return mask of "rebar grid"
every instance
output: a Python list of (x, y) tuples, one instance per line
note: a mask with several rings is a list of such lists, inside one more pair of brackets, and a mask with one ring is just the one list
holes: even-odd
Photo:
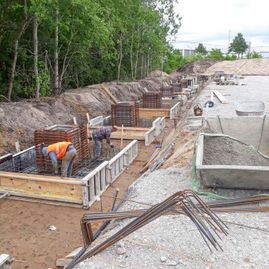
[(51, 173), (53, 170), (53, 168), (50, 160), (46, 158), (42, 155), (42, 147), (59, 142), (64, 141), (71, 142), (77, 150), (77, 155), (74, 161), (73, 168), (73, 173), (76, 173), (80, 163), (89, 157), (89, 151), (87, 135), (87, 129), (86, 125), (76, 126), (65, 126), (57, 125), (53, 128), (49, 129), (36, 130), (34, 134), (35, 147), (36, 151), (36, 162), (39, 172), (44, 173)]
[(121, 102), (123, 103), (113, 104), (111, 106), (111, 117), (112, 125), (120, 126), (124, 125), (126, 127), (133, 127), (137, 126), (137, 119), (138, 117), (136, 111), (136, 104), (133, 102)]

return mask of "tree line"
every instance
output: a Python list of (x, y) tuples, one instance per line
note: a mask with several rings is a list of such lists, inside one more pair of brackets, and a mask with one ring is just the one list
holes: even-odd
[(181, 23), (181, 19), (175, 12), (175, 1), (171, 0), (32, 0), (1, 0), (0, 7), (0, 96), (8, 101), (23, 98), (38, 98), (42, 96), (59, 95), (65, 88), (73, 88), (105, 81), (134, 80), (145, 77), (152, 70), (162, 68), (165, 59), (172, 50), (169, 41), (177, 32)]
[(209, 51), (207, 50), (205, 46), (201, 43), (198, 44), (197, 48), (195, 48), (195, 54), (199, 56), (206, 57), (207, 59), (224, 60), (233, 60), (241, 58), (245, 55), (247, 59), (254, 58), (262, 58), (261, 54), (255, 51), (250, 51), (250, 48), (242, 33), (238, 33), (229, 45), (228, 51), (226, 55), (224, 55), (222, 51), (220, 49), (216, 49), (216, 48)]

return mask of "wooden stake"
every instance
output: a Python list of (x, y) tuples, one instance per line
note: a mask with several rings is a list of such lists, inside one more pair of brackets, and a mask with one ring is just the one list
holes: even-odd
[(87, 122), (90, 123), (90, 118), (89, 113), (86, 113), (87, 118)]
[(20, 146), (20, 145), (19, 141), (16, 141), (15, 144), (16, 151), (17, 153), (21, 151)]

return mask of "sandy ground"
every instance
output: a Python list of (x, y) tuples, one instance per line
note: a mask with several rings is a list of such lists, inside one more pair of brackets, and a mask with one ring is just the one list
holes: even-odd
[(263, 75), (268, 76), (269, 74), (269, 61), (268, 57), (263, 59), (244, 59), (232, 61), (222, 61), (217, 63), (213, 65), (207, 69), (206, 74), (207, 74), (211, 75), (215, 73), (215, 71), (223, 71), (228, 74), (232, 74), (251, 75)]
[[(28, 268), (33, 269), (55, 268), (56, 259), (64, 257), (76, 248), (83, 244), (80, 228), (80, 220), (83, 215), (92, 211), (96, 212), (100, 211), (100, 203), (95, 203), (89, 210), (60, 206), (47, 205), (36, 203), (8, 200), (0, 200), (0, 253), (7, 253), (11, 255), (16, 259), (11, 268), (18, 269)], [(142, 143), (139, 143), (139, 153), (138, 157), (134, 162), (108, 189), (102, 196), (102, 204), (104, 212), (110, 210), (112, 203), (112, 197), (116, 188), (120, 188), (119, 197), (122, 197), (132, 183), (140, 174), (139, 172), (143, 165), (150, 157), (155, 147), (154, 144), (146, 148)], [(56, 231), (51, 231), (47, 229), (50, 224), (56, 226)]]
[[(161, 217), (123, 239), (118, 243), (91, 258), (80, 263), (75, 269), (99, 269), (126, 268), (130, 269), (139, 268), (159, 269), (178, 268), (196, 269), (205, 268), (254, 268), (265, 269), (269, 268), (269, 231), (268, 227), (269, 213), (221, 213), (219, 215), (229, 227), (229, 236), (223, 236), (220, 241), (224, 251), (214, 251), (211, 255), (195, 227), (186, 216), (167, 216)], [(141, 176), (133, 185), (133, 190), (128, 199), (133, 200), (139, 203), (127, 202), (120, 210), (138, 209), (143, 207), (140, 203), (156, 204), (177, 191), (192, 187), (191, 178), (191, 168), (192, 150), (199, 131), (189, 131), (187, 120), (185, 125), (174, 134), (176, 146), (174, 153), (166, 162), (163, 169)], [(246, 77), (247, 86), (225, 86), (230, 95), (228, 100), (240, 100), (240, 96), (251, 98), (262, 97), (266, 103), (268, 99), (267, 89), (269, 84), (269, 77)], [(130, 220), (114, 221), (93, 245), (94, 246), (106, 239), (127, 224)], [(211, 115), (217, 115), (221, 111), (222, 115), (234, 111), (234, 102), (228, 104), (218, 104), (210, 111)], [(208, 93), (217, 86), (212, 82), (200, 95), (198, 100), (208, 100)], [(125, 252), (121, 255), (117, 254), (119, 248), (124, 248)], [(237, 192), (236, 195), (247, 195), (248, 192)], [(191, 109), (188, 116), (193, 116)], [(229, 194), (226, 190), (222, 195)], [(229, 195), (235, 194), (233, 190)]]

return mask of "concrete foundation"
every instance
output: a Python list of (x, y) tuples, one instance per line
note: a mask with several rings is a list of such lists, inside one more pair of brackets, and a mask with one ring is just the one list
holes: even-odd
[(204, 187), (226, 188), (243, 189), (250, 189), (269, 190), (269, 166), (253, 166), (231, 165), (203, 165), (204, 145), (204, 136), (215, 136), (217, 135), (222, 136), (222, 134), (200, 134), (196, 146), (196, 173), (198, 178), (201, 182)]

